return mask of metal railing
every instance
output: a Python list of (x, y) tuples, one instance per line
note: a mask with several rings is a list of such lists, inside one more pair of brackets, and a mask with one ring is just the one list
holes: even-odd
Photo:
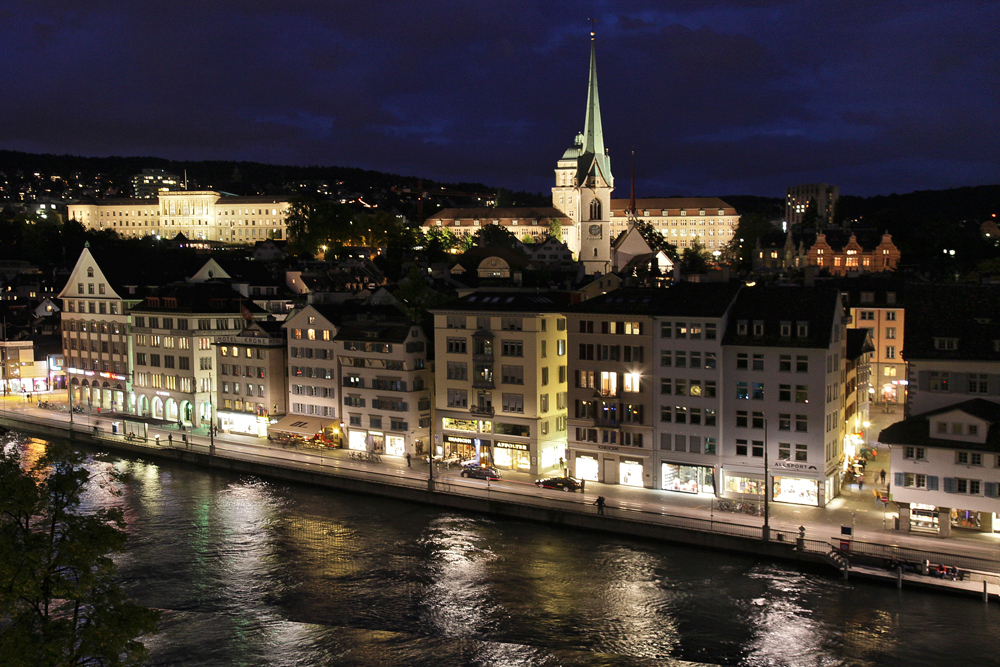
[[(937, 564), (941, 563), (963, 569), (990, 572), (1000, 572), (1000, 561), (986, 558), (935, 551), (930, 551), (907, 547), (858, 541), (851, 541), (849, 551), (843, 553), (849, 558), (868, 557), (883, 559), (892, 562), (907, 562), (920, 563), (927, 561)], [(833, 541), (839, 545), (839, 540)]]

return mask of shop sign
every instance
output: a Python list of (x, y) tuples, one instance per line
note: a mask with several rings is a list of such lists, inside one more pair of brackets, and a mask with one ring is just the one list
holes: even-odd
[(604, 450), (615, 451), (619, 451), (619, 447), (617, 446), (603, 445), (598, 445), (598, 448)]
[(445, 435), (443, 439), (447, 442), (470, 445), (474, 444), (472, 438), (457, 436)]
[(815, 471), (817, 467), (804, 463), (800, 463), (782, 459), (774, 462), (773, 467), (774, 468), (790, 470), (807, 471)]
[[(504, 448), (517, 450), (524, 451), (529, 451), (529, 445), (521, 443), (516, 443), (504, 441), (497, 441), (495, 447), (500, 448)], [(483, 442), (488, 445), (488, 440)]]

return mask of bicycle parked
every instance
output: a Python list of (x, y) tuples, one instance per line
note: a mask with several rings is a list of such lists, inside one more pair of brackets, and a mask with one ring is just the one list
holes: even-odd
[(747, 514), (753, 516), (763, 516), (763, 508), (757, 503), (720, 499), (717, 503), (716, 508), (722, 511)]
[(382, 459), (379, 454), (372, 452), (359, 452), (351, 451), (350, 456), (351, 460), (373, 463), (381, 463)]

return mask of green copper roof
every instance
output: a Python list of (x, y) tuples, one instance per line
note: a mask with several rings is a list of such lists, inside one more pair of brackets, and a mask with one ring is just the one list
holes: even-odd
[(596, 66), (596, 56), (595, 43), (592, 34), (588, 96), (585, 126), (583, 135), (584, 143), (578, 161), (577, 182), (582, 184), (586, 177), (595, 170), (606, 180), (608, 184), (612, 184), (612, 176), (610, 168), (610, 160), (605, 151), (600, 111)]

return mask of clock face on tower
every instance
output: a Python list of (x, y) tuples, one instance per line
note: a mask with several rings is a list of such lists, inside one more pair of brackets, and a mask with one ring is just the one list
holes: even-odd
[(594, 224), (589, 227), (589, 236), (600, 238), (602, 235), (602, 226), (598, 224)]

